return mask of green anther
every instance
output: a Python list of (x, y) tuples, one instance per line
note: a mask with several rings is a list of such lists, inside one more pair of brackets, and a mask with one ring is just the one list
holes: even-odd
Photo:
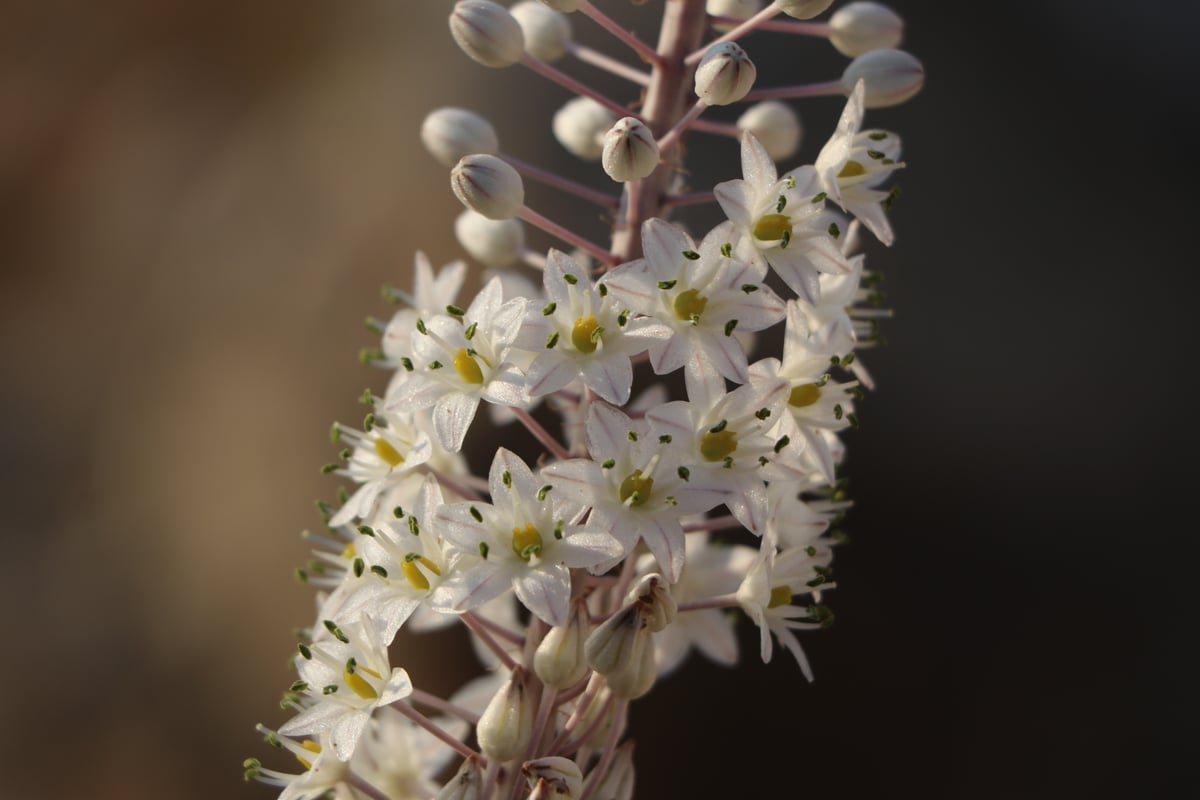
[(576, 285), (579, 279), (576, 275), (568, 273), (563, 275), (563, 280), (570, 285)]
[(792, 236), (790, 229), (783, 232), (780, 241), (780, 245), (781, 249), (786, 249), (790, 243)]
[(440, 571), (433, 562), (417, 553), (407, 553), (401, 564), (401, 570), (403, 575), (413, 587), (421, 591), (429, 590), (430, 586), (429, 581), (418, 565), (419, 564), (425, 567), (434, 574), (440, 576)]
[(739, 321), (735, 319), (731, 319), (725, 324), (724, 329), (724, 333), (726, 337), (731, 336), (736, 327)]
[(473, 322), (464, 330), (464, 338), (469, 341), (472, 340), (477, 330), (477, 322)]
[(424, 335), (428, 335), (428, 332), (424, 322), (422, 319), (418, 318), (416, 321), (415, 326), (418, 332)]
[(632, 442), (638, 442), (639, 437), (636, 431), (629, 431), (627, 435), (628, 440)]
[(392, 512), (394, 517), (398, 519), (404, 519), (405, 513), (402, 507), (398, 505), (394, 507)]
[(522, 528), (512, 528), (512, 547), (515, 554), (524, 561), (528, 561), (532, 556), (540, 553), (543, 546), (543, 540), (538, 530), (531, 524), (527, 524)]
[(771, 589), (768, 608), (771, 609), (791, 604), (792, 596), (790, 588), (786, 585), (780, 585)]
[(697, 260), (701, 257), (696, 251), (690, 250), (685, 250), (687, 251), (682, 251), (682, 255), (689, 260)]
[(419, 536), (420, 534), (419, 524), (416, 517), (409, 515), (407, 524), (411, 535)]
[(299, 654), (307, 660), (312, 660), (313, 656), (311, 651), (309, 647), (302, 643), (297, 645)]
[(578, 352), (590, 354), (597, 349), (597, 342), (594, 336), (601, 329), (594, 315), (583, 318), (579, 318), (574, 323), (571, 335), (572, 344)]
[(344, 644), (349, 644), (349, 638), (341, 630), (333, 620), (324, 620), (323, 623), (327, 630), (336, 638)]
[(743, 284), (740, 288), (745, 294), (750, 294), (758, 290), (760, 288), (756, 285), (752, 284)]
[(706, 432), (701, 440), (700, 447), (701, 454), (708, 462), (715, 462), (723, 460), (737, 449), (737, 432), (726, 429), (719, 432)]
[[(430, 362), (428, 366), (429, 370), (437, 370), (443, 368), (443, 363), (439, 360), (435, 360)], [(469, 358), (470, 353), (467, 353)]]
[(758, 220), (753, 229), (753, 234), (759, 241), (775, 241), (783, 238), (784, 233), (791, 231), (791, 221), (788, 216), (777, 213), (765, 215)]
[(374, 447), (375, 453), (392, 467), (397, 467), (404, 463), (405, 459), (401, 453), (385, 439), (380, 438), (375, 441)]
[(725, 430), (728, 425), (728, 421), (725, 419), (723, 419), (709, 429), (709, 433), (719, 433)]
[(698, 319), (704, 312), (708, 299), (700, 295), (698, 289), (689, 289), (676, 296), (673, 303), (674, 311), (679, 319), (694, 321)]
[(370, 432), (378, 423), (378, 419), (375, 414), (370, 412), (364, 416), (362, 427), (365, 432)]
[(453, 305), (446, 305), (446, 312), (452, 316), (461, 317), (465, 314), (465, 311), (461, 308), (457, 306)]
[(720, 251), (723, 257), (730, 257), (732, 253), (732, 243), (726, 242), (721, 245)]
[(675, 280), (664, 280), (658, 282), (657, 285), (659, 289), (666, 290), (672, 289), (678, 282)]
[(776, 454), (780, 453), (790, 442), (790, 437), (785, 435), (778, 439), (774, 445), (773, 449)]
[(789, 175), (786, 179), (786, 185), (788, 189), (795, 189), (796, 185), (796, 181), (794, 176)]
[(557, 344), (559, 340), (560, 336), (557, 331), (549, 335), (546, 342), (546, 349), (553, 349)]
[(868, 138), (874, 141), (881, 141), (887, 138), (888, 134), (884, 131), (876, 131), (868, 134)]
[(835, 223), (830, 223), (828, 230), (829, 235), (833, 238), (836, 239), (840, 237), (840, 230), (839, 226)]
[(662, 444), (669, 444), (673, 441), (673, 437), (669, 434), (664, 434), (659, 436), (659, 442)]
[(542, 314), (546, 316), (552, 315), (556, 309), (556, 302), (552, 302), (545, 306), (542, 311)]
[(771, 413), (770, 409), (764, 407), (755, 412), (755, 417), (761, 421), (766, 419), (770, 417)]
[(871, 159), (876, 160), (881, 160), (886, 158), (886, 154), (880, 151), (876, 150), (868, 150), (867, 154)]
[(403, 357), (399, 360), (406, 371), (413, 371), (414, 367), (412, 360), (408, 357)]
[(501, 478), (503, 485), (507, 488), (511, 488), (512, 484), (512, 476), (510, 471), (506, 470), (502, 472)]
[(654, 481), (650, 477), (642, 478), (642, 470), (635, 470), (622, 481), (619, 490), (619, 497), (622, 503), (627, 503), (632, 507), (643, 505), (648, 499), (652, 490)]
[(483, 383), (484, 379), (482, 371), (479, 365), (471, 355), (470, 356), (465, 348), (460, 348), (455, 354), (453, 361), (454, 367), (462, 379), (468, 383), (477, 385)]
[(866, 170), (862, 164), (853, 160), (849, 160), (838, 174), (838, 178), (844, 178), (857, 177), (866, 174)]
[(840, 404), (835, 404), (833, 408), (835, 419), (840, 421), (843, 417), (844, 413), (843, 408)]
[(374, 565), (370, 567), (370, 571), (381, 578), (386, 579), (388, 576), (388, 571), (383, 566), (379, 565)]
[(681, 466), (677, 468), (677, 473), (682, 480), (688, 481), (690, 477), (690, 471), (686, 466)]
[(784, 195), (780, 195), (777, 202), (776, 211), (778, 213), (782, 213), (786, 207), (787, 201), (786, 197)]
[(539, 502), (544, 502), (549, 493), (553, 487), (550, 485), (545, 485), (538, 490), (536, 497)]
[(599, 295), (602, 298), (606, 297), (608, 293), (608, 289), (607, 284), (601, 283), (597, 284), (596, 288)]
[(481, 557), (485, 560), (487, 559), (490, 551), (489, 545), (485, 542), (480, 542), (478, 548)]
[(615, 464), (615, 460), (611, 458), (604, 461), (601, 465), (602, 469), (607, 469), (612, 468)]
[(353, 564), (353, 572), (356, 577), (360, 577), (364, 574), (365, 564), (362, 558), (355, 558)]
[(827, 192), (820, 192), (811, 199), (812, 204), (817, 204), (823, 202), (827, 197)]
[(623, 310), (618, 316), (618, 326), (624, 327), (627, 323), (629, 316), (629, 310)]

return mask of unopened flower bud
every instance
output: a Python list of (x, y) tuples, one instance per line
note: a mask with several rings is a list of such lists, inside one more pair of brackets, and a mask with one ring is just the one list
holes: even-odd
[(480, 800), (484, 776), (477, 758), (473, 757), (464, 760), (463, 764), (455, 775), (437, 794), (435, 800)]
[(607, 772), (602, 778), (593, 797), (597, 800), (632, 800), (634, 787), (633, 750), (635, 745), (634, 741), (628, 740), (617, 751), (608, 768)]
[(573, 36), (568, 18), (564, 15), (535, 0), (523, 0), (509, 8), (510, 13), (520, 26), (523, 33), (525, 50), (531, 55), (544, 61), (552, 61), (562, 58)]
[(623, 182), (644, 178), (651, 174), (659, 163), (659, 149), (652, 133), (642, 122), (632, 117), (625, 117), (614, 124), (605, 135), (602, 157), (602, 164), (605, 171), (614, 181)]
[(838, 51), (847, 56), (857, 56), (872, 50), (894, 48), (902, 41), (904, 29), (903, 19), (884, 4), (865, 1), (848, 3), (835, 12), (829, 20), (831, 42)]
[(789, 158), (797, 152), (802, 141), (803, 128), (798, 114), (786, 103), (775, 100), (768, 100), (753, 105), (737, 119), (736, 125), (739, 129), (751, 132), (763, 146), (772, 160), (781, 161)]
[(586, 641), (585, 651), (588, 662), (595, 671), (604, 674), (611, 673), (629, 660), (634, 650), (635, 639), (642, 634), (643, 625), (641, 615), (635, 606), (625, 606), (596, 628)]
[(581, 159), (592, 161), (599, 159), (603, 153), (604, 135), (616, 120), (615, 115), (603, 106), (589, 98), (577, 97), (564, 104), (555, 114), (552, 121), (552, 128), (555, 137), (564, 148)]
[(697, 96), (708, 105), (727, 105), (742, 99), (750, 90), (756, 78), (756, 68), (742, 48), (734, 42), (725, 42), (709, 48), (700, 62), (695, 73), (695, 91)]
[(842, 85), (848, 95), (860, 79), (865, 82), (864, 108), (879, 108), (900, 104), (918, 93), (923, 86), (924, 72), (921, 63), (914, 57), (905, 51), (890, 49), (869, 51), (855, 58), (847, 67), (842, 76)]
[(531, 787), (535, 787), (540, 783), (545, 784), (545, 788), (549, 793), (544, 796), (551, 798), (576, 798), (581, 794), (583, 786), (582, 773), (579, 767), (572, 759), (556, 756), (550, 756), (528, 761), (523, 765), (522, 770)]
[[(763, 0), (707, 0), (706, 11), (708, 15), (730, 17), (742, 20), (748, 19), (763, 8)], [(726, 32), (732, 28), (729, 24), (713, 25), (714, 29), (720, 32)]]
[(642, 618), (642, 625), (652, 632), (661, 631), (675, 620), (677, 613), (677, 604), (666, 581), (657, 573), (649, 573), (638, 580), (628, 592), (626, 603), (637, 609)]
[(429, 113), (423, 121), (420, 134), (423, 144), (439, 163), (447, 167), (453, 167), (462, 157), (472, 154), (495, 154), (499, 148), (498, 137), (494, 128), (486, 118), (470, 110), (452, 107), (443, 107)]
[(522, 180), (514, 168), (496, 156), (483, 154), (465, 156), (456, 164), (451, 173), (451, 186), (458, 199), (467, 207), (492, 220), (502, 220), (515, 217), (524, 206), (524, 192)]
[(775, 0), (775, 4), (786, 14), (797, 19), (806, 20), (817, 16), (822, 13), (832, 5), (833, 0)]
[(577, 11), (583, 3), (583, 0), (540, 0), (541, 3), (556, 11), (564, 13), (571, 13)]
[(565, 689), (578, 683), (589, 670), (584, 646), (589, 629), (586, 607), (577, 602), (571, 616), (565, 625), (552, 627), (537, 648), (534, 655), (534, 670), (543, 683), (556, 689)]
[(607, 685), (616, 696), (628, 699), (635, 699), (647, 693), (652, 687), (657, 676), (657, 667), (654, 655), (655, 650), (651, 633), (646, 629), (633, 639), (633, 648), (626, 661), (605, 676)]
[(521, 27), (505, 7), (489, 0), (458, 0), (449, 18), (451, 32), (455, 41), (468, 56), (477, 62), (489, 67), (507, 67), (520, 61), (524, 53), (524, 41)]
[(472, 257), (489, 267), (504, 267), (512, 264), (520, 257), (525, 245), (525, 226), (517, 219), (493, 220), (467, 208), (455, 219), (454, 230), (457, 241)]
[(476, 732), (481, 751), (490, 759), (508, 761), (524, 754), (532, 738), (534, 717), (533, 699), (530, 694), (525, 673), (519, 665), (513, 671), (508, 680), (497, 692), (484, 711), (477, 725)]
[(577, 726), (578, 730), (591, 731), (582, 742), (596, 748), (604, 747), (613, 726), (623, 724), (623, 718), (617, 714), (618, 704), (612, 702), (614, 698), (613, 693), (607, 685), (603, 685), (581, 715)]

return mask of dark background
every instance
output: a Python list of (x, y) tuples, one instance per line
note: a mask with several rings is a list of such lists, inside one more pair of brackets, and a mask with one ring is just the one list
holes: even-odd
[[(459, 207), (415, 136), (421, 117), (436, 105), (469, 105), (490, 114), (508, 151), (560, 169), (572, 164), (544, 128), (524, 131), (567, 97), (517, 70), (486, 72), (458, 53), (444, 27), (449, 1), (324, 3), (8, 0), (0, 4), (0, 310), (5, 514), (0, 572), (7, 615), (0, 697), (0, 776), (4, 797), (272, 797), (271, 789), (240, 783), (240, 759), (265, 753), (252, 724), (277, 724), (293, 628), (310, 622), (313, 594), (287, 577), (307, 553), (295, 532), (320, 523), (310, 502), (336, 485), (316, 470), (333, 455), (324, 433), (332, 418), (357, 422), (361, 389), (384, 382), (354, 359), (372, 341), (360, 319), (391, 313), (377, 293), (383, 282), (406, 286), (416, 247), (440, 264), (460, 255), (448, 227)], [(771, 785), (791, 796), (998, 798), (1180, 797), (1197, 740), (1189, 576), (1196, 525), (1186, 501), (1188, 456), (1195, 448), (1190, 318), (1197, 280), (1188, 234), (1195, 226), (1196, 10), (1179, 3), (1046, 2), (1003, 5), (896, 1), (910, 28), (905, 46), (926, 63), (927, 89), (906, 106), (869, 113), (868, 123), (900, 132), (906, 147), (896, 247), (869, 251), (898, 315), (886, 325), (889, 347), (864, 354), (880, 386), (862, 405), (863, 429), (849, 436), (850, 544), (837, 553), (836, 627), (803, 638), (818, 677), (810, 687), (785, 658), (759, 665), (753, 630), (744, 629), (744, 664), (733, 672), (695, 661), (634, 707), (640, 796), (741, 796)], [(824, 43), (758, 35), (745, 41), (765, 84), (836, 77), (844, 61)], [(465, 669), (448, 637), (406, 644), (403, 660), (417, 679)], [(799, 105), (809, 132), (800, 160), (812, 161), (842, 105), (830, 98)], [(733, 177), (732, 145), (695, 139), (696, 176)], [(550, 210), (555, 196), (531, 188), (531, 205)], [(592, 25), (576, 19), (579, 38), (599, 44)]]

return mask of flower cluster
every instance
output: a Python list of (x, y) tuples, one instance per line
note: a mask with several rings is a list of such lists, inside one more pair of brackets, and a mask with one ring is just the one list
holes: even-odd
[[(838, 475), (843, 431), (858, 424), (854, 404), (872, 383), (856, 354), (877, 341), (878, 300), (860, 248), (864, 231), (890, 246), (891, 174), (902, 167), (898, 135), (863, 127), (864, 110), (901, 102), (921, 88), (921, 65), (896, 46), (903, 24), (890, 9), (873, 2), (851, 2), (820, 23), (829, 1), (681, 0), (665, 3), (656, 50), (585, 0), (525, 0), (508, 8), (488, 0), (459, 0), (450, 15), (450, 32), (465, 54), (488, 67), (523, 65), (578, 95), (553, 116), (553, 132), (567, 150), (600, 166), (622, 191), (610, 195), (507, 155), (488, 120), (458, 107), (429, 114), (420, 133), (431, 154), (451, 169), (451, 188), (467, 208), (454, 227), (466, 252), (496, 272), (472, 298), (462, 296), (468, 268), (460, 261), (437, 270), (418, 252), (412, 291), (388, 290), (400, 306), (368, 360), (392, 373), (360, 427), (334, 426), (342, 460), (326, 467), (354, 486), (326, 511), (315, 560), (300, 576), (322, 589), (316, 621), (299, 646), (285, 707), (295, 712), (266, 741), (293, 754), (304, 770), (288, 774), (247, 760), (246, 775), (282, 787), (282, 800), (317, 798), (630, 798), (633, 788), (633, 743), (622, 744), (628, 706), (695, 649), (723, 665), (737, 662), (736, 609), (761, 630), (761, 658), (770, 661), (777, 640), (813, 678), (796, 632), (827, 626), (834, 526), (848, 505)], [(435, 696), (390, 663), (389, 648), (401, 628), (417, 632), (458, 623), (469, 629), (484, 662), (484, 674), (448, 699)], [(738, 41), (753, 30), (822, 37), (854, 59), (838, 81), (759, 90), (757, 69)], [(612, 242), (595, 243), (525, 205), (525, 179), (542, 181), (612, 214)], [(698, 192), (687, 187), (680, 140), (695, 131), (740, 140), (740, 175)], [(778, 171), (800, 146), (800, 118), (783, 99), (830, 94), (848, 97), (842, 117), (812, 164)], [(571, 57), (646, 89), (637, 111), (603, 96), (549, 63)], [(504, 425), (524, 429), (532, 462), (501, 446), (480, 476), (462, 455), (465, 444)], [(572, 24), (586, 16), (641, 60), (638, 67), (572, 41)], [(702, 233), (685, 224), (689, 205), (715, 203), (726, 220)], [(734, 125), (703, 118), (710, 106), (750, 104)], [(543, 252), (526, 246), (527, 225), (541, 229), (562, 243)], [(540, 287), (517, 274), (522, 264), (539, 273)]]

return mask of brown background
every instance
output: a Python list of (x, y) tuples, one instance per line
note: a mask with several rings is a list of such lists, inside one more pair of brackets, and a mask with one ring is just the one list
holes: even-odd
[[(307, 551), (295, 532), (319, 523), (310, 501), (334, 490), (316, 469), (331, 458), (327, 423), (360, 418), (356, 395), (384, 377), (356, 364), (364, 315), (387, 316), (379, 285), (405, 285), (416, 247), (440, 263), (459, 255), (448, 226), (459, 207), (415, 136), (422, 115), (439, 104), (471, 105), (491, 115), (510, 151), (553, 167), (571, 164), (539, 121), (567, 95), (517, 71), (485, 72), (456, 51), (443, 24), (450, 2), (370, 0), (342, 3), (2, 0), (0, 27), (0, 344), (4, 518), (0, 577), (7, 620), (0, 664), (0, 794), (7, 798), (271, 797), (270, 790), (240, 782), (240, 759), (267, 753), (251, 726), (277, 722), (292, 628), (309, 623), (312, 593), (288, 579)], [(659, 688), (634, 711), (643, 796), (737, 796), (774, 779), (792, 796), (1171, 797), (1197, 733), (1187, 628), (1192, 523), (1167, 523), (1195, 437), (1186, 409), (1195, 257), (1183, 242), (1191, 227), (1196, 60), (1190, 54), (1196, 12), (1156, 3), (1104, 5), (1081, 0), (989, 6), (896, 1), (911, 24), (907, 47), (926, 61), (930, 85), (914, 103), (869, 118), (904, 135), (908, 163), (893, 252), (871, 251), (898, 311), (887, 350), (868, 354), (882, 388), (863, 405), (864, 430), (851, 438), (852, 544), (838, 555), (837, 628), (806, 640), (819, 680), (809, 688), (785, 660), (762, 667), (746, 630), (747, 663), (735, 673), (697, 663)], [(755, 37), (749, 49), (772, 84), (789, 67), (816, 81), (837, 75), (841, 62), (825, 44)], [(448, 637), (403, 654), (417, 679), (463, 668)], [(732, 177), (730, 144), (695, 142), (696, 182)], [(832, 99), (801, 106), (812, 135), (801, 156), (811, 161), (840, 108)], [(532, 204), (551, 209), (553, 194), (531, 190)]]

